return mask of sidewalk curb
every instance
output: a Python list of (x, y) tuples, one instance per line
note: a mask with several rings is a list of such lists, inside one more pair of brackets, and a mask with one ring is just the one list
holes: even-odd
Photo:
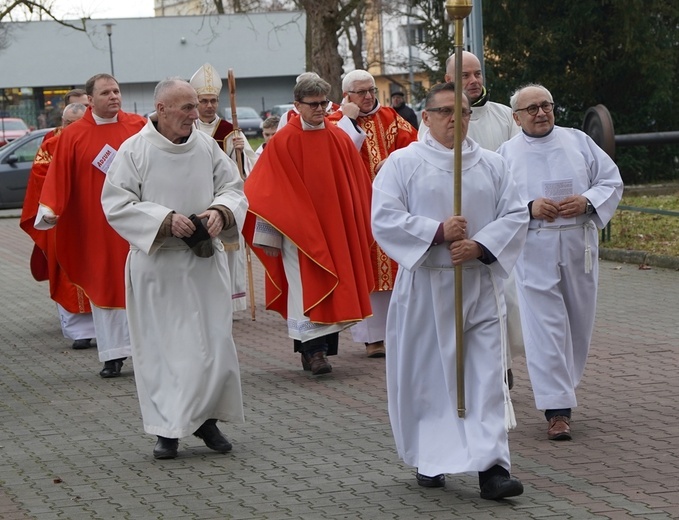
[(604, 260), (633, 264), (644, 265), (675, 270), (679, 270), (679, 257), (653, 254), (641, 251), (625, 250), (605, 248), (599, 248), (599, 257)]

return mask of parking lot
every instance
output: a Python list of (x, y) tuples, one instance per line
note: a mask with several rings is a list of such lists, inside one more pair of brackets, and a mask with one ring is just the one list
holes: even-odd
[(234, 333), (240, 356), (246, 425), (219, 425), (235, 446), (233, 452), (224, 456), (209, 450), (195, 437), (180, 440), (180, 456), (174, 460), (154, 460), (151, 454), (155, 438), (143, 433), (133, 376), (133, 362), (125, 365), (122, 378), (103, 380), (97, 374), (100, 367), (95, 350), (74, 351), (61, 335), (54, 305), (48, 297), (47, 286), (33, 281), (27, 265), (32, 242), (19, 228), (17, 215), (2, 211), (0, 220), (0, 449), (0, 518), (5, 520), (34, 519), (450, 519), (679, 519), (679, 424), (674, 416), (679, 395), (679, 290), (679, 272), (606, 261), (601, 264), (599, 307), (591, 356), (579, 394), (579, 406), (573, 413), (573, 441), (557, 443), (546, 440), (546, 421), (534, 407), (523, 359), (515, 361), (513, 400), (519, 427), (510, 433), (513, 473), (525, 483), (525, 495), (500, 503), (479, 499), (476, 475), (448, 476), (446, 489), (427, 489), (416, 486), (413, 469), (400, 464), (394, 449), (386, 407), (384, 360), (364, 358), (364, 346), (353, 343), (347, 331), (341, 334), (340, 355), (333, 359), (333, 373), (316, 379), (303, 372), (280, 317), (263, 310), (263, 272), (255, 264), (256, 321), (251, 321), (249, 309), (236, 315)]

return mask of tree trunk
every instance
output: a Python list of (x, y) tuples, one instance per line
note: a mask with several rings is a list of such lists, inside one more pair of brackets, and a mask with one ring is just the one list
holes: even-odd
[(341, 28), (341, 21), (339, 15), (339, 0), (299, 0), (299, 4), (305, 9), (307, 26), (306, 35), (306, 70), (315, 72), (324, 79), (329, 82), (332, 88), (328, 98), (338, 103), (342, 98), (341, 79), (343, 72), (343, 62), (338, 50), (338, 34)]

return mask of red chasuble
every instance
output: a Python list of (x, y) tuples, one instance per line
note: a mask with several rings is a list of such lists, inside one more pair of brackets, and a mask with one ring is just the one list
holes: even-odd
[(41, 193), (47, 171), (59, 138), (58, 135), (50, 139), (44, 140), (35, 157), (29, 178), (20, 221), (20, 227), (31, 236), (35, 243), (32, 253), (30, 264), (32, 274), (37, 281), (49, 280), (50, 294), (51, 298), (71, 313), (87, 313), (91, 312), (89, 301), (82, 290), (71, 282), (60, 267), (56, 259), (56, 229), (44, 230), (36, 230), (33, 225), (36, 217)]
[[(268, 222), (298, 247), (299, 255), (304, 311), (312, 322), (326, 324), (360, 320), (372, 315), (369, 297), (373, 284), (369, 249), (373, 241), (370, 226), (371, 183), (366, 170), (350, 138), (326, 119), (326, 129), (303, 131), (299, 117), (293, 117), (268, 144), (267, 152), (261, 156), (245, 182), (245, 193), (250, 203), (243, 234), (251, 246), (256, 216)], [(281, 257), (268, 257), (261, 248), (253, 246), (253, 250), (266, 268), (266, 308), (275, 310), (287, 319), (287, 282)]]
[(129, 246), (108, 224), (101, 206), (101, 193), (107, 169), (120, 146), (128, 138), (142, 129), (146, 122), (144, 117), (119, 111), (117, 123), (96, 125), (90, 107), (82, 118), (64, 129), (60, 137), (42, 189), (40, 203), (51, 209), (58, 217), (56, 228), (56, 257), (59, 264), (72, 282), (83, 289), (93, 304), (103, 308), (125, 308), (124, 268)]
[[(361, 157), (370, 174), (371, 179), (374, 180), (378, 164), (389, 156), (395, 150), (406, 147), (412, 142), (417, 141), (417, 130), (399, 116), (393, 108), (381, 106), (374, 114), (358, 117), (356, 122), (365, 133), (366, 138), (360, 151)], [(385, 252), (374, 241), (371, 251), (371, 259), (375, 281), (375, 287), (377, 291), (392, 290), (397, 272), (397, 264), (387, 256)], [(336, 123), (343, 117), (343, 113), (339, 111), (329, 115), (330, 120)]]

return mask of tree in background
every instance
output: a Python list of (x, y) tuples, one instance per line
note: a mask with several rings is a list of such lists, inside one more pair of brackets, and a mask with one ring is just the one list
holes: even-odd
[[(544, 84), (554, 95), (557, 105), (557, 125), (581, 127), (586, 109), (600, 103), (605, 105), (612, 114), (617, 134), (679, 130), (679, 3), (662, 0), (574, 0), (567, 2), (545, 2), (541, 0), (497, 0), (483, 3), (486, 79), (495, 101), (508, 103), (511, 92), (525, 83), (536, 82)], [(679, 178), (679, 146), (666, 146), (618, 148), (616, 158), (626, 183), (635, 183)]]
[(14, 27), (13, 24), (6, 22), (21, 22), (33, 20), (52, 20), (70, 28), (81, 31), (86, 31), (85, 24), (86, 20), (82, 19), (79, 24), (64, 21), (55, 16), (52, 7), (55, 0), (0, 0), (0, 50), (7, 48), (11, 42), (11, 32)]

